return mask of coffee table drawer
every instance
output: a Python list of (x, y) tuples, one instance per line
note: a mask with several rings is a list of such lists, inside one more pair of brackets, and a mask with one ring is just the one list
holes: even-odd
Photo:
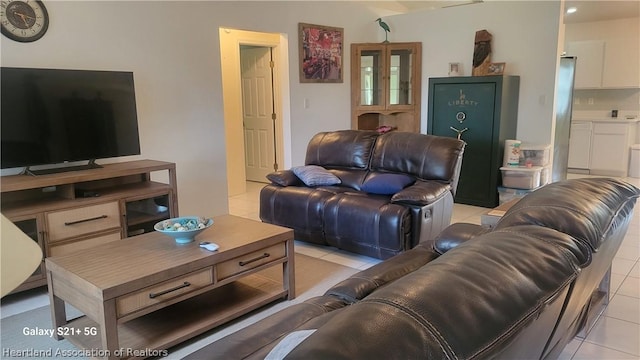
[(53, 212), (47, 214), (47, 219), (49, 231), (49, 242), (104, 230), (120, 227), (120, 215), (118, 201), (111, 202), (66, 210)]
[(70, 243), (63, 243), (57, 242), (51, 245), (49, 248), (48, 256), (54, 256), (65, 255), (72, 252), (90, 248), (102, 244), (114, 241), (117, 241), (121, 239), (121, 235), (119, 229), (117, 232), (111, 233), (104, 235), (79, 241), (75, 241)]
[(212, 284), (213, 283), (212, 266), (207, 268), (147, 287), (135, 292), (121, 296), (116, 299), (116, 307), (118, 318), (150, 306), (160, 304), (189, 292), (194, 291)]
[(217, 265), (217, 275), (218, 281), (254, 268), (267, 263), (272, 262), (285, 257), (286, 252), (285, 243), (281, 243), (241, 256), (240, 256)]

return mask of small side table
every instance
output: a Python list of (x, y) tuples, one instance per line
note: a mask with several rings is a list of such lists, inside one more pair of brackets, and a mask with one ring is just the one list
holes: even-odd
[(516, 198), (504, 203), (482, 215), (481, 216), (481, 225), (488, 228), (493, 228), (504, 214), (516, 203), (520, 200), (520, 198)]

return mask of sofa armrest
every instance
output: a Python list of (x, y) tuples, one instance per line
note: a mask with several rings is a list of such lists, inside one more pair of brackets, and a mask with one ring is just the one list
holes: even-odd
[(450, 184), (434, 181), (426, 181), (418, 180), (412, 185), (393, 195), (391, 199), (391, 203), (401, 203), (411, 205), (423, 206), (431, 204), (435, 202), (447, 194), (447, 192), (451, 192), (451, 188)]
[(280, 170), (266, 175), (266, 178), (274, 184), (282, 186), (299, 186), (305, 184), (290, 170)]
[(388, 259), (356, 274), (336, 284), (326, 291), (325, 295), (335, 296), (350, 304), (357, 302), (361, 300), (381, 287), (398, 279), (409, 273), (413, 272), (427, 263), (435, 259), (438, 255), (432, 248), (424, 246), (417, 246), (417, 247)]
[(444, 229), (441, 233), (437, 235), (433, 241), (433, 250), (441, 255), (455, 247), (473, 238), (488, 232), (491, 230), (476, 224), (468, 223), (455, 223)]

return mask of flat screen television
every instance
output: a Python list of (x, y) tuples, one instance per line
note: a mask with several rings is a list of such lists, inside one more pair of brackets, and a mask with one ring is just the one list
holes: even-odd
[(134, 155), (140, 154), (140, 147), (133, 73), (120, 71), (99, 71), (2, 67), (0, 75), (1, 88), (0, 129), (1, 146), (0, 159), (2, 169), (89, 160), (89, 164), (94, 164), (95, 159)]

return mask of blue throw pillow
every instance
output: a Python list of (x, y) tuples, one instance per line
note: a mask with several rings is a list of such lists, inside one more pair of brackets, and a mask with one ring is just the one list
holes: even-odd
[(391, 195), (396, 193), (415, 182), (414, 178), (408, 175), (402, 174), (380, 173), (371, 173), (366, 179), (361, 187), (363, 191), (374, 194)]
[(337, 177), (327, 170), (320, 166), (314, 165), (308, 165), (306, 166), (300, 166), (291, 168), (295, 175), (301, 180), (308, 186), (324, 186), (340, 184), (341, 180)]

